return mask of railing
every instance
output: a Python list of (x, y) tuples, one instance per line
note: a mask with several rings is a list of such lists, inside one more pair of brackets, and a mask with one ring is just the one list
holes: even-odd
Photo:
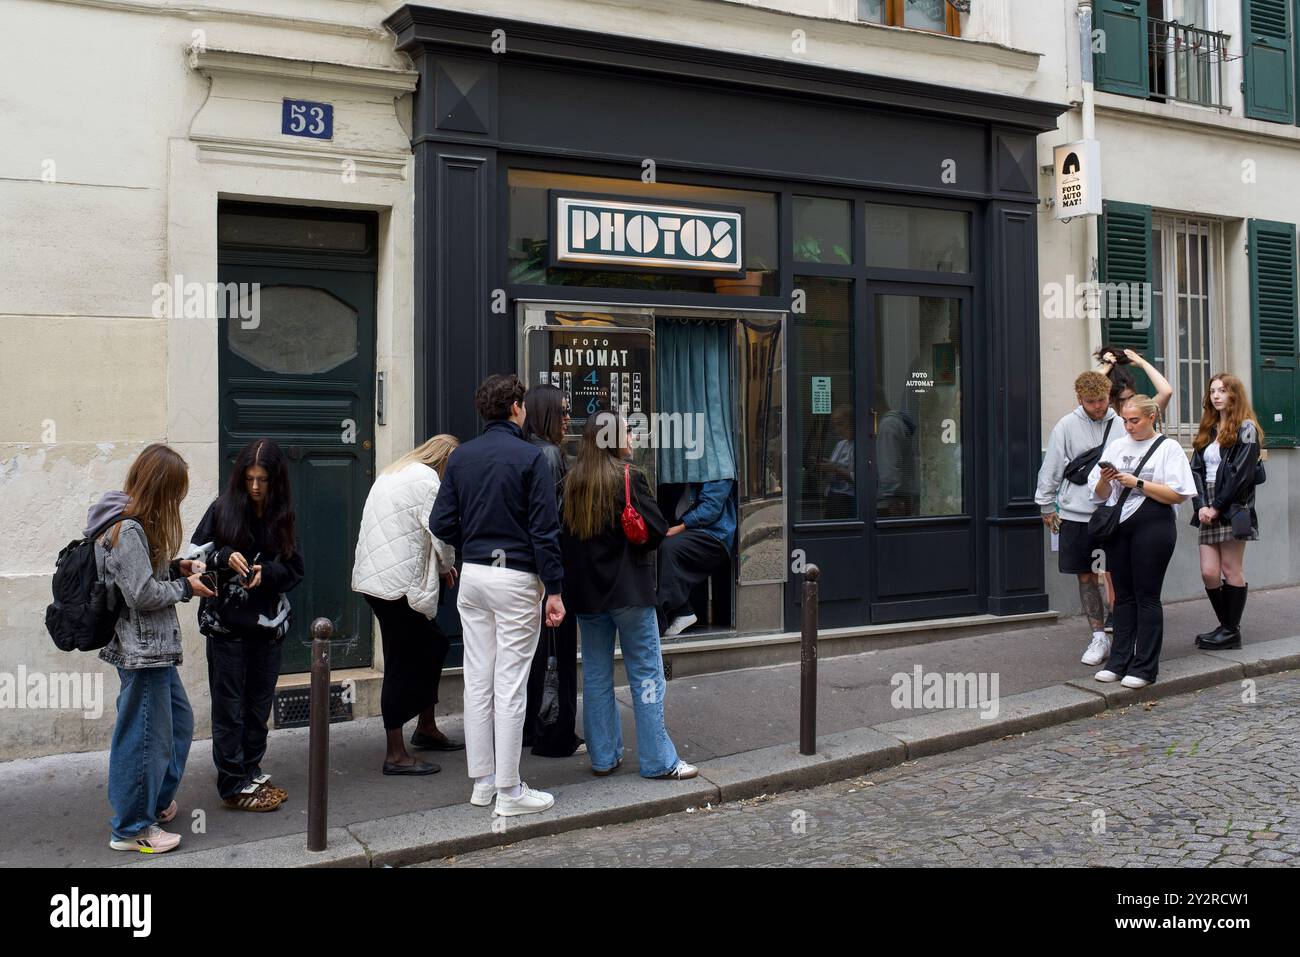
[(1152, 18), (1149, 22), (1149, 60), (1152, 97), (1171, 101), (1186, 102), (1225, 110), (1229, 108), (1223, 101), (1224, 81), (1223, 64), (1227, 56), (1229, 36), (1225, 34)]

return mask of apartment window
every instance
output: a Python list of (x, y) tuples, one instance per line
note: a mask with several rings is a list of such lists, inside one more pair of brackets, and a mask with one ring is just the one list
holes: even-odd
[(1152, 216), (1152, 257), (1151, 362), (1169, 379), (1174, 391), (1166, 416), (1166, 433), (1188, 446), (1194, 437), (1201, 417), (1203, 396), (1222, 356), (1222, 317), (1220, 298), (1222, 270), (1222, 234), (1219, 222), (1158, 213)]
[(1094, 9), (1095, 84), (1102, 90), (1164, 102), (1175, 101), (1226, 110), (1224, 64), (1227, 59), (1229, 36), (1214, 29), (1214, 4), (1206, 0), (1097, 0)]
[(942, 33), (958, 36), (960, 32), (957, 6), (950, 0), (858, 0), (858, 20)]

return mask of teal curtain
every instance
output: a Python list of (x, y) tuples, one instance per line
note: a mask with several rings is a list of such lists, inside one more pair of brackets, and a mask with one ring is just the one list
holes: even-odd
[[(735, 452), (733, 446), (732, 380), (730, 354), (734, 326), (729, 322), (682, 321), (661, 319), (656, 327), (658, 412), (681, 414), (686, 435), (695, 445), (698, 457), (689, 457), (687, 448), (659, 448), (659, 483), (695, 483), (736, 478)], [(697, 428), (697, 413), (703, 413), (703, 429)]]

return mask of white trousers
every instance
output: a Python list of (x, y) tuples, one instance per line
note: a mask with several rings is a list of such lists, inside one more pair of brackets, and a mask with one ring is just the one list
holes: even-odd
[(465, 563), (462, 568), (457, 604), (463, 628), (464, 727), (468, 772), (472, 779), (494, 774), (497, 788), (511, 788), (518, 784), (528, 677), (539, 636), (544, 588), (536, 574), (502, 567)]

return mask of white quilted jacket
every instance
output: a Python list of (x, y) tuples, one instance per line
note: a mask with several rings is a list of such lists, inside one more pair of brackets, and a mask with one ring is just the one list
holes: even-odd
[(440, 483), (436, 470), (417, 462), (393, 474), (380, 474), (370, 490), (364, 508), (352, 575), (352, 590), (389, 601), (405, 597), (412, 608), (430, 618), (436, 617), (441, 574), (455, 565), (454, 549), (433, 536), (428, 524)]

